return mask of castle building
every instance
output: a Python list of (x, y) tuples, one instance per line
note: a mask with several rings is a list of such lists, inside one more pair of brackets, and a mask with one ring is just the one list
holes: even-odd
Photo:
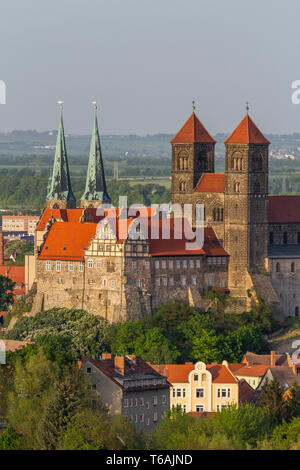
[[(52, 177), (50, 183), (45, 208), (36, 229), (34, 260), (27, 265), (32, 266), (31, 279), (36, 279), (37, 291), (33, 311), (58, 307), (81, 308), (111, 321), (132, 320), (149, 315), (162, 303), (168, 300), (184, 300), (195, 306), (203, 307), (203, 294), (210, 288), (222, 289), (233, 297), (236, 311), (244, 311), (260, 296), (273, 307), (277, 316), (298, 315), (300, 306), (299, 274), (300, 266), (300, 196), (268, 196), (268, 141), (247, 113), (237, 127), (225, 142), (225, 173), (214, 173), (214, 140), (194, 112), (172, 140), (172, 203), (178, 207), (188, 204), (193, 206), (192, 220), (183, 219), (174, 212), (168, 215), (152, 209), (130, 215), (127, 208), (119, 209), (109, 208), (110, 200), (106, 185), (96, 111), (96, 106), (85, 190), (78, 209), (71, 187), (62, 116), (60, 120)], [(196, 220), (196, 204), (204, 205), (204, 244), (187, 249)], [(164, 236), (163, 226), (167, 216), (169, 221), (169, 237)], [(178, 236), (178, 227), (184, 227), (182, 235)]]

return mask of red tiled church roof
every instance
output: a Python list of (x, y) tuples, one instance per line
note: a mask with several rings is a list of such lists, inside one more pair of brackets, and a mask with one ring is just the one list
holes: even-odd
[[(149, 253), (153, 256), (178, 256), (182, 255), (187, 256), (192, 255), (227, 256), (227, 253), (221, 245), (212, 227), (204, 228), (204, 245), (187, 246), (188, 243), (193, 243), (194, 234), (188, 222), (183, 219), (162, 219), (150, 217), (139, 217), (141, 236), (144, 232), (145, 238), (149, 238)], [(50, 260), (71, 260), (78, 261), (84, 259), (84, 251), (89, 245), (92, 239), (97, 233), (98, 224), (94, 222), (69, 222), (55, 221), (49, 231), (40, 253), (39, 259)], [(129, 229), (135, 217), (123, 219), (116, 217), (116, 228), (112, 222), (111, 228), (119, 243), (123, 243), (128, 234)], [(170, 224), (170, 236), (165, 239), (162, 236), (162, 226), (164, 221)], [(120, 228), (120, 219), (124, 224), (125, 234), (122, 234)], [(158, 237), (156, 238), (155, 228), (156, 228)]]
[(225, 142), (225, 144), (231, 143), (232, 144), (271, 144), (264, 136), (253, 121), (247, 113), (246, 115), (240, 123)]
[(282, 196), (268, 196), (268, 221), (271, 223), (293, 223), (300, 222), (300, 195), (286, 195)]
[(171, 141), (171, 143), (214, 143), (216, 142), (208, 132), (204, 126), (195, 114), (196, 113), (192, 113), (192, 114), (180, 130), (176, 135)]
[(205, 192), (220, 193), (224, 193), (225, 191), (225, 173), (204, 173), (201, 177), (195, 189), (195, 192)]

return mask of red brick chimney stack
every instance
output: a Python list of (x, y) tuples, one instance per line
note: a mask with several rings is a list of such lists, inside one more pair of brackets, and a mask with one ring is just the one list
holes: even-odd
[(270, 354), (270, 365), (271, 367), (275, 367), (276, 359), (275, 354), (276, 356), (276, 352), (275, 351), (271, 351)]
[(125, 372), (125, 360), (124, 356), (120, 357), (121, 356), (116, 356), (114, 359), (114, 365), (115, 369), (117, 369), (123, 376)]

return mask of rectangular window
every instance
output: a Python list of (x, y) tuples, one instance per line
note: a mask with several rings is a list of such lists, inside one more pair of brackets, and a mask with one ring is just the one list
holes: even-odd
[(176, 396), (176, 390), (174, 387), (172, 393), (174, 399)]
[(150, 269), (150, 262), (149, 261), (145, 261), (145, 267), (147, 270)]
[(200, 259), (197, 259), (196, 262), (196, 267), (199, 268), (201, 267), (201, 264)]
[(144, 406), (144, 399), (145, 398), (141, 397), (139, 399), (139, 404), (140, 406)]
[(81, 261), (79, 263), (79, 272), (83, 272), (84, 270), (84, 263), (85, 262)]
[(156, 411), (153, 416), (153, 420), (155, 423), (158, 419), (158, 415)]
[(136, 279), (136, 286), (139, 287), (140, 287), (140, 279)]
[(155, 262), (155, 269), (159, 269), (160, 265), (159, 261), (157, 259)]
[(197, 388), (196, 391), (196, 398), (203, 398), (204, 396), (204, 389), (202, 388)]
[(162, 262), (162, 269), (166, 269), (166, 260), (162, 260), (161, 264)]
[(189, 262), (189, 266), (190, 268), (194, 268), (194, 261), (192, 258)]
[(194, 276), (192, 276), (192, 285), (195, 285), (193, 286), (197, 285), (197, 278)]
[(170, 279), (169, 277), (169, 286), (174, 286), (174, 280), (172, 276)]
[(179, 269), (180, 269), (180, 260), (176, 260), (176, 268)]
[(160, 286), (160, 278), (156, 278), (155, 281), (156, 286)]
[(132, 268), (135, 269), (137, 268), (137, 263), (138, 262), (134, 261), (132, 263)]
[(46, 261), (46, 271), (51, 271), (51, 261)]
[(169, 268), (172, 269), (173, 269), (174, 264), (173, 261), (174, 260), (169, 260)]
[(56, 261), (56, 271), (59, 272), (61, 271), (61, 261)]
[(182, 390), (182, 397), (185, 398), (186, 396), (186, 390), (184, 387)]
[(163, 395), (162, 398), (162, 404), (166, 404), (167, 400), (167, 399), (166, 395)]
[(187, 268), (187, 260), (183, 260), (183, 267), (184, 269)]
[(196, 405), (196, 412), (204, 412), (204, 406), (202, 405)]
[(177, 389), (177, 398), (181, 398), (181, 389), (179, 389), (181, 388)]
[(153, 396), (153, 402), (152, 400), (153, 405), (157, 405), (158, 401), (157, 396)]
[(182, 286), (185, 286), (186, 284), (186, 278), (185, 277), (181, 277), (181, 282)]
[(162, 278), (162, 282), (163, 286), (167, 286), (167, 278)]
[(146, 409), (150, 409), (150, 402), (146, 402)]
[(115, 280), (111, 280), (111, 287), (115, 287)]
[(72, 272), (73, 272), (74, 268), (74, 266), (73, 261), (70, 261), (69, 264), (69, 271)]
[(88, 262), (88, 268), (93, 268), (94, 263), (93, 260), (89, 259)]

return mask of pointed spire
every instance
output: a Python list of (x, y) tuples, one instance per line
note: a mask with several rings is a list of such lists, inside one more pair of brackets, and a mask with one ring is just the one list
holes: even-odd
[(194, 101), (193, 103), (193, 112), (189, 118), (180, 130), (176, 135), (171, 141), (171, 143), (214, 143), (216, 142), (212, 137), (198, 118), (194, 111), (195, 111)]
[(81, 200), (81, 206), (96, 207), (104, 203), (111, 204), (111, 200), (107, 192), (103, 161), (102, 156), (99, 133), (97, 115), (97, 105), (95, 101), (93, 102), (94, 108), (94, 124), (90, 147), (89, 159), (88, 166), (85, 190)]
[(250, 117), (248, 113), (248, 106), (247, 113), (243, 119), (240, 123), (224, 143), (227, 144), (271, 144), (265, 137)]
[(67, 154), (65, 142), (63, 119), (62, 110), (63, 110), (62, 101), (59, 101), (60, 109), (60, 119), (57, 137), (56, 148), (53, 169), (48, 186), (47, 203), (47, 207), (67, 208), (76, 207), (76, 201), (72, 191), (70, 177)]

